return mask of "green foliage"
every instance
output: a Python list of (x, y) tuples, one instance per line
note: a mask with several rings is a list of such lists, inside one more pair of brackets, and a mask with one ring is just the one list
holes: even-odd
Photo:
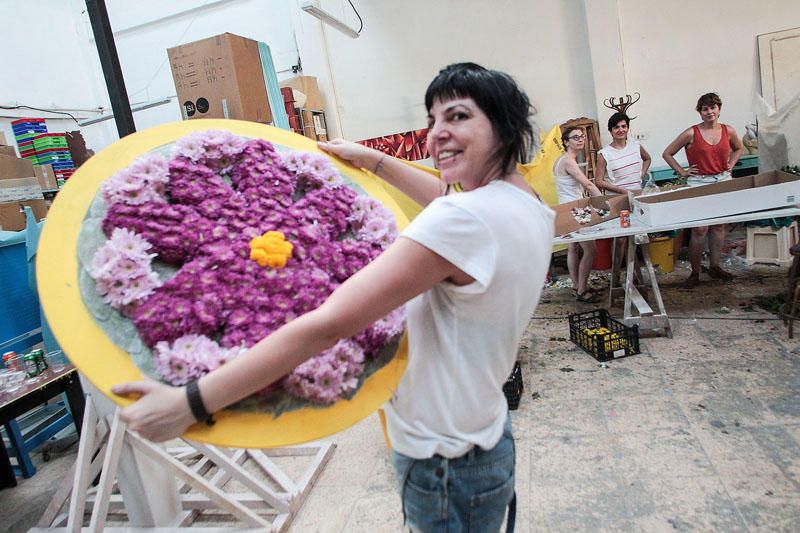
[(788, 165), (780, 169), (786, 172), (791, 173), (796, 175), (800, 175), (800, 166), (796, 165)]

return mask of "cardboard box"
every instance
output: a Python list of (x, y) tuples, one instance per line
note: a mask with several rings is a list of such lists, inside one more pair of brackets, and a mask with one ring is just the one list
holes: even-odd
[(16, 149), (8, 143), (4, 133), (0, 131), (0, 155), (10, 156), (17, 157)]
[[(629, 210), (629, 203), (627, 195), (608, 195), (596, 197), (584, 198), (552, 207), (556, 213), (555, 230), (555, 236), (561, 236), (584, 228), (593, 226), (619, 217), (619, 210)], [(591, 217), (588, 222), (579, 222), (573, 212), (573, 208), (583, 208), (592, 206)], [(607, 214), (601, 217), (597, 211), (602, 209), (607, 210)]]
[(0, 180), (9, 179), (28, 178), (35, 177), (32, 163), (29, 160), (7, 155), (0, 155)]
[(31, 208), (37, 221), (40, 221), (45, 218), (48, 210), (44, 200), (42, 199), (28, 200), (18, 202), (0, 203), (0, 230), (7, 231), (20, 231), (25, 229), (26, 225), (26, 221), (23, 209), (26, 205)]
[(178, 97), (184, 119), (213, 118), (230, 118), (265, 123), (272, 122), (272, 117), (257, 42), (231, 33), (227, 33), (168, 49), (167, 51)]
[(307, 99), (302, 108), (317, 111), (323, 111), (324, 109), (322, 97), (318, 87), (317, 78), (312, 76), (297, 76), (280, 82), (280, 87), (290, 87), (299, 91), (306, 95)]
[(632, 216), (647, 225), (654, 226), (679, 223), (733, 215), (790, 206), (800, 203), (800, 176), (780, 171), (771, 171), (764, 173), (743, 177), (698, 187), (690, 187), (646, 196), (634, 197)]
[(316, 141), (317, 137), (316, 132), (314, 127), (313, 116), (313, 112), (303, 109), (301, 112), (302, 116), (303, 130), (303, 135)]
[(28, 178), (8, 179), (0, 180), (0, 203), (20, 201), (36, 199), (43, 199), (42, 190), (36, 177)]
[(34, 171), (42, 190), (54, 190), (58, 189), (57, 179), (52, 165), (49, 164), (45, 165), (33, 165)]

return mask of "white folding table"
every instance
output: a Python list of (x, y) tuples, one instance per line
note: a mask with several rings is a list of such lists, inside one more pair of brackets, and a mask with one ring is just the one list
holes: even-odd
[[(620, 226), (620, 220), (616, 218), (608, 221), (557, 237), (553, 244), (567, 244), (600, 239), (626, 237), (633, 237), (628, 240), (627, 269), (625, 282), (622, 288), (625, 297), (623, 322), (627, 325), (637, 325), (643, 331), (661, 333), (671, 338), (672, 334), (670, 322), (661, 296), (655, 273), (648, 251), (649, 239), (647, 234), (701, 226), (738, 223), (747, 221), (800, 215), (800, 208), (796, 207), (785, 208), (739, 214), (717, 218), (697, 220), (654, 226), (646, 225), (632, 217), (630, 226), (625, 228)], [(648, 283), (655, 299), (656, 309), (647, 301), (633, 281), (637, 246), (641, 249), (647, 273)], [(611, 286), (609, 292), (609, 306), (615, 288)], [(631, 311), (635, 306), (636, 314)]]

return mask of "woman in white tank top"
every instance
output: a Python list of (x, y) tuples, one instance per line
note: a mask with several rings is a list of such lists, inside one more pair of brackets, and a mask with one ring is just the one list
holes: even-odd
[[(577, 155), (583, 150), (586, 139), (585, 132), (579, 127), (572, 127), (565, 130), (562, 135), (562, 141), (567, 152), (556, 161), (553, 170), (558, 197), (560, 204), (577, 200), (583, 197), (584, 191), (588, 191), (591, 196), (601, 196), (600, 190), (584, 175), (577, 162)], [(573, 293), (577, 301), (592, 303), (599, 301), (599, 295), (588, 287), (588, 279), (596, 251), (596, 246), (594, 240), (568, 244), (567, 260), (568, 268), (573, 284)]]
[[(596, 182), (599, 187), (615, 193), (626, 194), (628, 190), (638, 190), (642, 188), (643, 178), (647, 175), (651, 162), (651, 157), (641, 144), (637, 141), (628, 139), (630, 119), (625, 113), (617, 112), (610, 117), (607, 124), (608, 130), (612, 137), (612, 142), (597, 153)], [(617, 272), (616, 277), (612, 280), (611, 287), (619, 286), (619, 275), (621, 266), (627, 252), (627, 237), (615, 238), (615, 248), (612, 272)]]

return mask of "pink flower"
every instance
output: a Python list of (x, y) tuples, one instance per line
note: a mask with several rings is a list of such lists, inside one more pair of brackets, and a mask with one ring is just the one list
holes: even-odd
[(142, 300), (151, 294), (160, 284), (157, 276), (151, 267), (151, 261), (154, 255), (147, 253), (152, 246), (140, 236), (126, 229), (116, 228), (112, 234), (110, 239), (96, 251), (88, 268), (88, 273), (95, 279), (98, 293), (102, 295), (106, 303), (115, 309), (120, 310), (132, 303)]
[[(151, 347), (157, 372), (166, 381), (178, 386), (214, 370), (291, 320), (318, 307), (344, 281), (378, 255), (398, 235), (393, 216), (380, 203), (349, 188), (326, 156), (293, 151), (278, 153), (270, 143), (259, 139), (246, 141), (226, 131), (196, 132), (175, 143), (171, 161), (153, 156), (141, 158), (106, 182), (101, 191), (108, 207), (101, 227), (110, 240), (98, 250), (87, 267), (106, 302), (130, 316), (146, 346)], [(396, 339), (404, 330), (401, 310), (373, 324), (363, 332), (308, 360), (279, 382), (289, 394), (324, 406), (354, 394), (367, 368), (384, 346)], [(249, 258), (249, 240), (268, 231), (280, 231), (295, 248), (292, 257), (281, 271), (261, 267)], [(161, 283), (150, 266), (153, 260), (174, 266), (178, 270)]]

